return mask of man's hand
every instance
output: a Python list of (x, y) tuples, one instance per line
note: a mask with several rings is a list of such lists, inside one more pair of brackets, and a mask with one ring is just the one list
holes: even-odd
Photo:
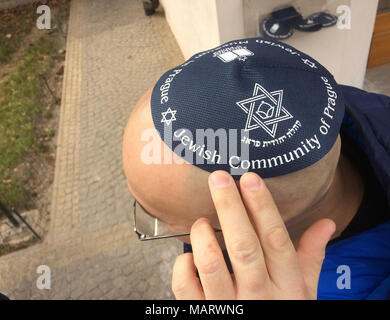
[[(260, 177), (253, 173), (245, 173), (240, 180), (241, 196), (231, 176), (225, 171), (216, 171), (210, 175), (209, 182), (210, 191), (215, 205), (234, 274), (230, 274), (217, 241), (213, 228), (207, 219), (201, 218), (194, 223), (191, 230), (191, 241), (193, 254), (187, 253), (178, 257), (174, 266), (172, 282), (173, 291), (177, 299), (316, 299), (318, 282), (326, 245), (335, 230), (334, 221), (327, 219), (321, 220), (312, 225), (302, 236), (296, 252), (283, 221), (268, 189)], [(195, 275), (198, 269), (199, 278)]]

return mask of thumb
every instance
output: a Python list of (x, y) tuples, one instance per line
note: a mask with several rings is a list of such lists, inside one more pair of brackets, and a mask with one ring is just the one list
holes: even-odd
[(299, 264), (302, 271), (305, 283), (312, 297), (317, 297), (317, 291), (319, 276), (325, 255), (325, 248), (332, 235), (336, 229), (335, 223), (329, 219), (323, 219), (316, 222), (305, 231), (300, 240), (297, 252)]

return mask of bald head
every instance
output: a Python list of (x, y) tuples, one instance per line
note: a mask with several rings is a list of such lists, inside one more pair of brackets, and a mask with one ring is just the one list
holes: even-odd
[[(219, 226), (218, 220), (208, 187), (208, 172), (186, 162), (174, 153), (161, 139), (153, 123), (150, 103), (152, 90), (148, 90), (138, 102), (131, 115), (125, 130), (123, 144), (123, 165), (130, 191), (140, 204), (151, 214), (165, 223), (170, 231), (176, 233), (189, 232), (192, 223), (199, 217), (208, 217), (215, 227)], [(274, 198), (283, 218), (287, 222), (310, 209), (325, 196), (332, 182), (340, 154), (340, 137), (338, 137), (333, 147), (321, 160), (306, 168), (292, 173), (277, 177), (264, 179)]]

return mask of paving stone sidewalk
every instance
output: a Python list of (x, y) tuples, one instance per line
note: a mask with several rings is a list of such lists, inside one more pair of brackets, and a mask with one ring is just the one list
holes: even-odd
[[(161, 9), (152, 17), (145, 17), (141, 0), (73, 0), (70, 14), (63, 93), (59, 126), (57, 156), (50, 225), (49, 232), (42, 243), (8, 255), (0, 257), (0, 291), (14, 299), (173, 299), (170, 287), (172, 265), (177, 255), (181, 253), (182, 245), (176, 240), (155, 241), (142, 243), (135, 238), (128, 218), (131, 202), (121, 165), (121, 147), (123, 130), (132, 108), (138, 99), (158, 78), (164, 71), (184, 61), (176, 42), (167, 24)], [(51, 270), (51, 290), (38, 290), (36, 285), (38, 265), (48, 265)]]

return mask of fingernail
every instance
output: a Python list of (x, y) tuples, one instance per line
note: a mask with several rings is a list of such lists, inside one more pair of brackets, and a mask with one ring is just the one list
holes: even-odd
[(204, 217), (200, 217), (202, 218), (198, 218), (193, 224), (192, 227), (194, 227), (200, 224), (205, 223), (210, 223), (210, 220)]
[(210, 180), (212, 185), (217, 188), (222, 188), (226, 186), (230, 183), (230, 176), (228, 176), (228, 174), (220, 172), (215, 172), (211, 174)]
[(243, 187), (249, 190), (256, 190), (260, 188), (261, 183), (261, 179), (256, 174), (252, 173), (247, 173), (243, 175), (241, 179), (241, 183)]

